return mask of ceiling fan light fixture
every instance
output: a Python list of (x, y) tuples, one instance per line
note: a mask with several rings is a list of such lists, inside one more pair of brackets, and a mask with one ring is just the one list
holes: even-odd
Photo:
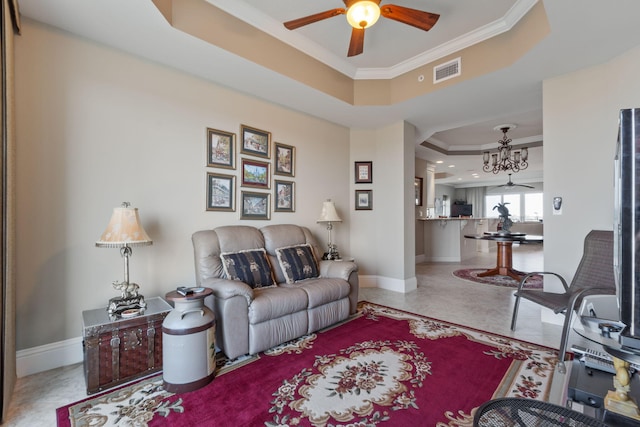
[(368, 0), (354, 2), (348, 9), (346, 15), (348, 23), (354, 28), (359, 29), (365, 29), (370, 27), (377, 22), (380, 16), (380, 9), (377, 2)]

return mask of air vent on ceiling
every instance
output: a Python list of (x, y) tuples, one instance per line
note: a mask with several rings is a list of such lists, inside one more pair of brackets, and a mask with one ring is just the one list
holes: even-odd
[(459, 57), (452, 60), (442, 64), (435, 66), (433, 74), (434, 78), (433, 83), (438, 83), (449, 79), (461, 75), (461, 58)]
[(445, 179), (453, 176), (453, 174), (445, 172), (434, 173), (434, 179)]

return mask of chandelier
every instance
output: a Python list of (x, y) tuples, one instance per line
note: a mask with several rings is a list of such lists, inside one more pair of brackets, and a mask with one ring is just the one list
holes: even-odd
[(507, 137), (507, 132), (511, 129), (515, 128), (515, 125), (500, 125), (493, 129), (503, 131), (503, 138), (497, 141), (500, 145), (497, 153), (491, 153), (487, 151), (483, 153), (483, 168), (484, 172), (492, 172), (496, 174), (502, 171), (510, 171), (517, 172), (525, 169), (529, 166), (527, 162), (528, 156), (528, 148), (524, 147), (521, 149), (512, 152), (511, 139)]

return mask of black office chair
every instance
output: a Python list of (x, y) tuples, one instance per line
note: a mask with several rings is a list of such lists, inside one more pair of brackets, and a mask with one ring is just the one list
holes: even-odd
[[(567, 372), (564, 363), (571, 326), (572, 314), (580, 307), (583, 297), (590, 295), (616, 294), (613, 266), (613, 231), (592, 230), (585, 238), (583, 255), (570, 286), (567, 286), (565, 279), (558, 274), (550, 272), (536, 272), (527, 274), (521, 281), (514, 295), (516, 298), (513, 311), (511, 330), (514, 331), (521, 297), (553, 310), (556, 314), (564, 312), (565, 316), (558, 358), (558, 370), (562, 373)], [(558, 277), (564, 288), (564, 294), (524, 288), (528, 278), (539, 274), (550, 274)]]

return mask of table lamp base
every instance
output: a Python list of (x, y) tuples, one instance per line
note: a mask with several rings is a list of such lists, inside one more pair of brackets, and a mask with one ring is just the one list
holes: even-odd
[(110, 299), (108, 304), (107, 310), (110, 315), (119, 315), (126, 310), (137, 309), (143, 311), (146, 307), (146, 303), (143, 295), (137, 294), (139, 295), (128, 297), (115, 297)]

